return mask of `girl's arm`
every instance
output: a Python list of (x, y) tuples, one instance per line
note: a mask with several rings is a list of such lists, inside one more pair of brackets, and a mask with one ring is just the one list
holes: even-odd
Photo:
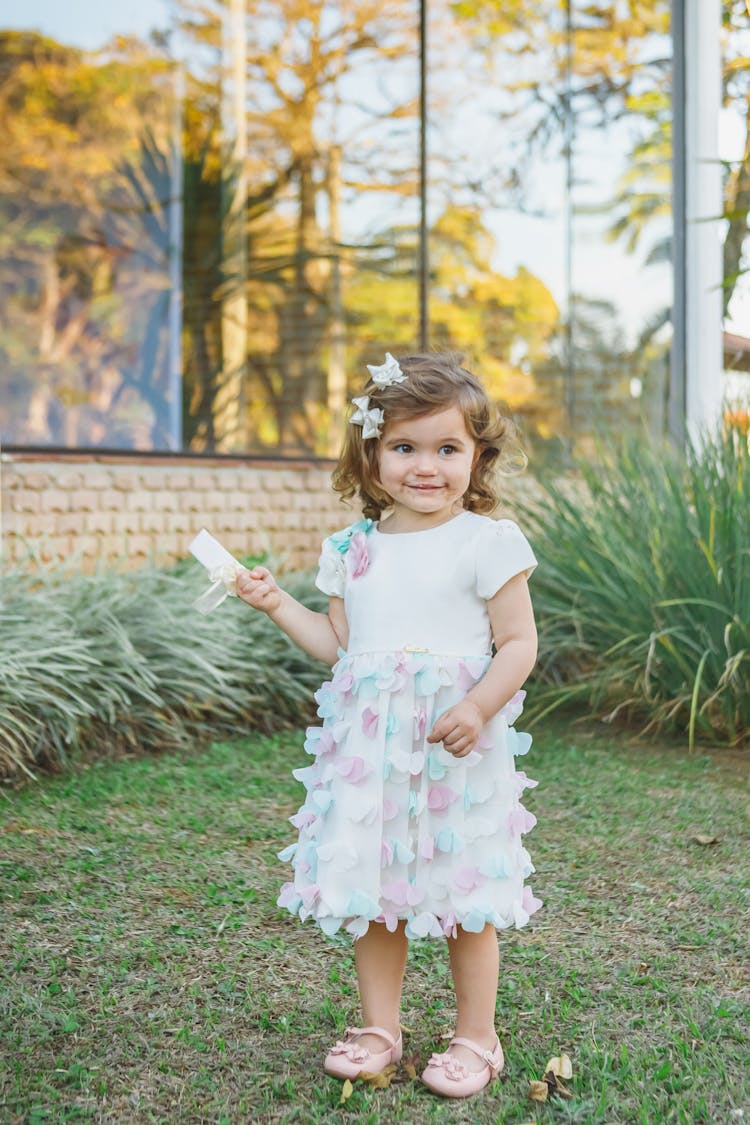
[(435, 724), (426, 741), (432, 743), (443, 742), (444, 748), (457, 757), (464, 757), (474, 748), (484, 725), (508, 702), (524, 683), (534, 666), (537, 653), (537, 636), (526, 574), (519, 574), (508, 581), (487, 603), (493, 637), (497, 651), (485, 675), (467, 694), (461, 702), (442, 714)]
[(258, 566), (249, 571), (244, 569), (238, 576), (236, 585), (238, 596), (254, 608), (266, 613), (269, 617), (290, 639), (311, 656), (331, 665), (337, 662), (339, 648), (345, 648), (348, 641), (348, 629), (344, 609), (343, 599), (336, 597), (330, 598), (328, 614), (320, 613), (307, 608), (278, 586), (272, 574), (264, 567)]

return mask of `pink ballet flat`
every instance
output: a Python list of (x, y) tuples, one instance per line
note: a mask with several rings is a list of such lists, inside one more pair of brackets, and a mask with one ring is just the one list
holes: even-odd
[[(361, 1028), (346, 1028), (345, 1039), (336, 1043), (329, 1051), (324, 1063), (324, 1070), (333, 1077), (355, 1079), (362, 1073), (377, 1073), (390, 1064), (399, 1062), (403, 1054), (402, 1036), (400, 1031), (397, 1040), (383, 1028), (372, 1026)], [(374, 1034), (385, 1040), (390, 1046), (384, 1051), (375, 1054), (357, 1044), (356, 1040), (366, 1034)]]
[[(504, 1056), (499, 1040), (492, 1051), (485, 1050), (473, 1041), (458, 1037), (453, 1039), (447, 1051), (441, 1054), (433, 1053), (421, 1077), (426, 1086), (434, 1092), (449, 1097), (467, 1097), (479, 1092), (500, 1074), (504, 1066)], [(454, 1056), (450, 1054), (450, 1048), (458, 1044), (467, 1048), (484, 1061), (485, 1065), (482, 1069), (476, 1072), (471, 1071)]]

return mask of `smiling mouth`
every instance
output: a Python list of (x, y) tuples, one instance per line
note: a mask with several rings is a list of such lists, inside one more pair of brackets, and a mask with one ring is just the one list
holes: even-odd
[(440, 485), (427, 485), (413, 484), (408, 487), (416, 490), (429, 492), (441, 490), (442, 486)]

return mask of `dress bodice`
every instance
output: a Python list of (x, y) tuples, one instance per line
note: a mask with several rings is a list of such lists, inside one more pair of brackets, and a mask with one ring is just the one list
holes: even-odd
[(491, 634), (486, 602), (515, 574), (532, 571), (537, 562), (529, 544), (516, 524), (464, 511), (449, 521), (433, 528), (409, 533), (383, 533), (374, 525), (366, 535), (366, 563), (364, 572), (353, 578), (344, 554), (336, 571), (325, 565), (328, 539), (325, 543), (317, 585), (327, 593), (343, 597), (349, 629), (349, 654), (423, 648), (434, 653), (475, 656), (490, 653)]

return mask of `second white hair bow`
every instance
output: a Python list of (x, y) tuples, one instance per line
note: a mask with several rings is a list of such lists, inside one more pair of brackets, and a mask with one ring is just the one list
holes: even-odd
[(352, 401), (356, 408), (350, 419), (351, 424), (362, 425), (362, 438), (366, 439), (380, 436), (380, 428), (384, 420), (384, 413), (382, 409), (376, 408), (369, 409), (369, 396), (354, 397)]
[(399, 383), (404, 382), (406, 378), (398, 362), (391, 354), (386, 352), (385, 363), (378, 366), (366, 365), (372, 380), (378, 387), (384, 387)]

